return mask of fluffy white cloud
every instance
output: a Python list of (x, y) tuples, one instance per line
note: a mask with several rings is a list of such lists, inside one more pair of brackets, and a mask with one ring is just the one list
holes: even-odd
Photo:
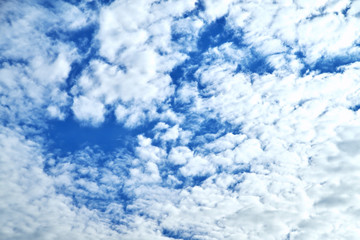
[[(52, 8), (30, 3), (3, 3), (0, 12), (1, 47), (0, 84), (0, 107), (1, 121), (0, 136), (0, 235), (8, 239), (281, 239), (356, 239), (359, 234), (359, 163), (359, 119), (360, 65), (352, 56), (358, 52), (358, 31), (359, 3), (352, 1), (224, 1), (201, 1), (204, 10), (197, 8), (196, 1), (115, 1), (93, 13), (85, 2), (76, 7), (68, 3), (55, 3)], [(47, 142), (31, 126), (48, 117), (65, 119), (70, 107), (78, 121), (100, 127), (112, 111), (124, 127), (132, 128), (151, 121), (151, 125), (136, 131), (137, 137), (110, 153), (102, 151), (100, 147), (85, 147), (61, 157), (45, 151), (41, 144)], [(66, 82), (73, 62), (80, 59), (76, 44), (51, 34), (78, 30), (97, 21), (99, 27), (91, 47), (99, 52), (67, 87)], [(202, 52), (197, 49), (199, 34), (207, 34), (207, 27), (225, 15), (225, 32), (235, 36)], [(314, 65), (349, 55), (345, 62), (353, 62), (325, 74)], [(171, 79), (170, 74), (174, 67), (192, 56), (180, 69), (185, 74), (179, 79)], [(270, 71), (252, 71), (255, 64), (269, 65)]]
[(2, 214), (0, 230), (1, 236), (7, 239), (56, 239), (113, 239), (119, 237), (118, 233), (110, 229), (108, 225), (96, 216), (96, 212), (92, 212), (86, 208), (78, 208), (74, 206), (69, 198), (56, 192), (54, 179), (46, 174), (43, 170), (44, 160), (41, 147), (36, 143), (26, 139), (18, 133), (7, 128), (1, 127), (0, 134), (0, 195), (1, 199), (0, 204), (0, 210)]
[[(131, 111), (123, 109), (120, 105), (116, 110), (115, 115), (120, 122), (125, 122), (126, 127), (133, 127), (141, 124), (148, 111), (152, 112), (167, 98), (173, 93), (173, 87), (169, 73), (175, 65), (186, 59), (185, 55), (173, 49), (172, 36), (172, 24), (177, 25), (177, 17), (181, 20), (181, 15), (195, 7), (195, 0), (183, 1), (153, 2), (141, 1), (116, 1), (101, 9), (99, 20), (99, 29), (97, 36), (100, 46), (100, 54), (107, 59), (108, 63), (96, 60), (91, 62), (88, 71), (85, 71), (72, 92), (81, 96), (94, 98), (106, 105), (111, 105), (125, 104)], [(199, 20), (193, 19), (195, 29), (202, 25)], [(81, 111), (81, 108), (73, 108), (75, 115), (77, 110)], [(87, 120), (91, 122), (91, 118), (82, 120)]]
[(103, 104), (95, 99), (90, 99), (86, 97), (82, 96), (78, 97), (80, 98), (75, 98), (74, 101), (72, 108), (77, 119), (85, 121), (90, 121), (94, 126), (101, 124), (104, 120), (105, 109)]
[[(281, 58), (288, 60), (283, 62), (282, 67), (287, 67), (289, 59), (293, 58), (293, 54), (299, 51), (303, 52), (305, 61), (309, 64), (313, 64), (318, 61), (323, 57), (330, 58), (338, 56), (342, 56), (355, 55), (359, 50), (357, 45), (358, 41), (358, 30), (355, 26), (358, 21), (356, 14), (358, 9), (357, 4), (353, 4), (346, 0), (342, 1), (317, 1), (316, 3), (309, 1), (279, 1), (275, 2), (269, 1), (260, 2), (246, 1), (234, 4), (230, 9), (228, 19), (232, 28), (236, 31), (239, 27), (244, 32), (243, 38), (246, 43), (256, 48), (261, 54), (270, 55), (281, 53)], [(212, 12), (211, 7), (207, 11)]]
[[(69, 95), (64, 89), (66, 85), (66, 80), (71, 69), (72, 62), (79, 58), (76, 48), (70, 43), (66, 43), (53, 38), (51, 34), (58, 31), (73, 31), (88, 24), (89, 20), (84, 13), (74, 6), (67, 3), (58, 2), (52, 10), (44, 7), (36, 2), (32, 3), (28, 2), (11, 1), (2, 3), (0, 14), (0, 30), (2, 34), (0, 41), (1, 56), (0, 77), (1, 81), (0, 90), (2, 96), (1, 101), (2, 107), (0, 108), (2, 120), (14, 122), (20, 121), (28, 123), (35, 119), (40, 120), (42, 116), (46, 116), (46, 108), (50, 117), (63, 119), (66, 113), (65, 109), (69, 103)], [(57, 10), (62, 8), (62, 12)]]
[(205, 11), (201, 14), (204, 16), (201, 16), (209, 22), (214, 21), (214, 20), (227, 14), (230, 8), (231, 9), (233, 7), (232, 5), (237, 2), (234, 0), (229, 0), (221, 1), (211, 0), (207, 0), (202, 2), (204, 3)]
[(172, 148), (170, 153), (169, 154), (168, 159), (171, 163), (178, 164), (184, 164), (188, 162), (189, 160), (193, 158), (193, 152), (188, 148), (184, 146), (177, 146), (179, 147)]

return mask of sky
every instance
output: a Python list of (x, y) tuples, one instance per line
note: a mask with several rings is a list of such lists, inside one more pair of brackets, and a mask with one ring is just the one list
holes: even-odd
[(211, 240), (224, 239), (275, 240), (360, 239), (360, 0), (83, 0), (3, 0), (0, 6), (0, 239), (13, 240), (92, 240), (160, 240), (181, 239)]

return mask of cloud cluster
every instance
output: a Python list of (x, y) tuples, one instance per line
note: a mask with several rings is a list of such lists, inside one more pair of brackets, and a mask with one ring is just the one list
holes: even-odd
[[(356, 239), (359, 234), (360, 190), (357, 183), (359, 176), (360, 65), (356, 56), (358, 52), (358, 28), (360, 5), (354, 1), (200, 1), (123, 1), (102, 5), (97, 2), (82, 2), (78, 7), (64, 2), (49, 5), (3, 2), (0, 12), (0, 50), (0, 123), (0, 235), (8, 239), (292, 239)], [(79, 122), (99, 127), (113, 114), (117, 121), (137, 133), (128, 137), (124, 131), (118, 138), (132, 138), (128, 145), (120, 145), (109, 153), (97, 146), (88, 146), (63, 154), (45, 148), (47, 134), (35, 131), (39, 123), (46, 128), (49, 117), (65, 120), (70, 111)], [(89, 29), (91, 24), (95, 31), (88, 37), (89, 51), (84, 51), (82, 43), (65, 37)], [(91, 10), (94, 5), (100, 9)]]
[[(337, 57), (344, 57), (353, 56), (357, 54), (359, 50), (358, 44), (359, 40), (358, 35), (359, 30), (356, 26), (358, 21), (359, 7), (357, 2), (343, 0), (345, 1), (317, 1), (316, 3), (309, 1), (268, 1), (262, 2), (244, 1), (240, 3), (233, 4), (227, 13), (230, 26), (235, 29), (241, 29), (245, 42), (256, 48), (261, 53), (269, 57), (268, 61), (274, 66), (289, 68), (293, 63), (297, 67), (296, 61), (300, 60), (293, 57), (300, 52), (303, 56), (302, 63), (312, 65), (319, 61), (325, 61)], [(298, 67), (293, 70), (298, 71)]]
[(1, 4), (0, 17), (2, 37), (0, 39), (1, 58), (0, 73), (1, 84), (0, 91), (2, 95), (1, 102), (1, 120), (10, 123), (24, 122), (31, 123), (41, 119), (41, 116), (64, 119), (66, 115), (65, 109), (69, 103), (69, 94), (64, 90), (71, 67), (72, 62), (79, 58), (76, 48), (71, 42), (65, 42), (53, 37), (53, 33), (75, 31), (87, 25), (90, 21), (87, 15), (74, 6), (67, 3), (57, 3), (53, 9), (49, 9), (39, 4), (34, 3), (14, 1), (8, 1)]
[(78, 208), (73, 205), (70, 198), (58, 193), (55, 187), (56, 180), (44, 172), (44, 158), (41, 147), (36, 143), (30, 140), (26, 140), (22, 135), (15, 131), (1, 126), (0, 133), (0, 195), (1, 199), (0, 210), (2, 214), (0, 232), (2, 237), (6, 239), (65, 239), (112, 239), (120, 237), (118, 233), (109, 229), (107, 223), (97, 217), (97, 213), (83, 207)]
[[(123, 123), (128, 127), (134, 127), (140, 125), (146, 117), (154, 118), (158, 117), (156, 113), (157, 109), (175, 90), (169, 75), (174, 66), (185, 60), (186, 56), (174, 47), (172, 40), (172, 28), (177, 29), (185, 22), (199, 26), (199, 20), (183, 17), (185, 13), (194, 9), (196, 0), (159, 2), (155, 1), (117, 1), (101, 9), (99, 19), (99, 30), (96, 37), (99, 43), (99, 53), (105, 60), (92, 60), (87, 70), (82, 75), (73, 89), (75, 97), (72, 109), (77, 119), (96, 125), (104, 121), (104, 116), (108, 110), (115, 109), (115, 115), (118, 121)], [(90, 106), (96, 106), (96, 110), (89, 111)]]

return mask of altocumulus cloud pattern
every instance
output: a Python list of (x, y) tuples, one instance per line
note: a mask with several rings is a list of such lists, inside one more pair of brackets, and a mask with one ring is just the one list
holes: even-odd
[(360, 239), (360, 0), (121, 0), (113, 1), (89, 0), (78, 1), (21, 0), (2, 0), (0, 7), (0, 240), (117, 240), (198, 239), (273, 240)]

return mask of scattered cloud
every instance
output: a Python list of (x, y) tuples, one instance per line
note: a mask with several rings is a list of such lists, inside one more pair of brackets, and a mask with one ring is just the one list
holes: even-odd
[[(176, 1), (116, 1), (49, 2), (45, 1), (15, 1), (1, 3), (0, 14), (0, 157), (0, 235), (8, 239), (275, 239), (356, 239), (359, 234), (359, 199), (358, 176), (360, 99), (359, 27), (360, 4), (355, 1), (227, 1), (197, 0)], [(82, 141), (70, 151), (61, 148), (60, 139), (52, 138), (51, 131), (66, 132), (67, 140)], [(54, 123), (63, 122), (68, 132)], [(103, 147), (111, 141), (113, 148)], [(91, 136), (95, 141), (83, 141)]]

